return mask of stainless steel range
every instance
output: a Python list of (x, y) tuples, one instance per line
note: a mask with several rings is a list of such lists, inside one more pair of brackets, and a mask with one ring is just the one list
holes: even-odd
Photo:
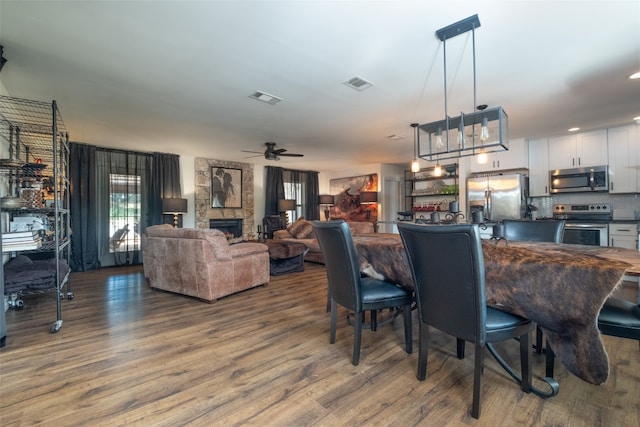
[(566, 220), (565, 224), (564, 243), (603, 246), (608, 246), (608, 224), (612, 217), (612, 211), (610, 203), (597, 203), (595, 204), (557, 204), (553, 206), (553, 218)]

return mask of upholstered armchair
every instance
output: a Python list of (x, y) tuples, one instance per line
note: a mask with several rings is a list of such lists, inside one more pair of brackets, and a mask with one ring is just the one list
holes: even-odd
[(222, 231), (213, 229), (196, 229), (165, 227), (163, 224), (146, 228), (144, 237), (142, 241), (144, 270), (151, 287), (194, 297), (213, 303), (219, 298), (247, 289), (268, 283), (270, 278), (268, 248), (265, 244), (244, 242), (230, 245)]

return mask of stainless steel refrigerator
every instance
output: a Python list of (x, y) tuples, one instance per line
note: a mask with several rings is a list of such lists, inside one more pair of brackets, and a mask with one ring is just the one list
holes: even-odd
[(507, 174), (481, 174), (468, 176), (466, 183), (468, 214), (468, 218), (472, 218), (473, 211), (482, 210), (485, 221), (499, 221), (505, 219), (525, 219), (528, 193), (528, 178), (525, 173), (509, 173)]

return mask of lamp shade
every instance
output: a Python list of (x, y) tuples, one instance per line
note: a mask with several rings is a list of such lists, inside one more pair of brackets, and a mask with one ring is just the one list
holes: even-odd
[(294, 210), (296, 206), (296, 200), (294, 199), (282, 199), (278, 200), (278, 210), (279, 212), (283, 212), (287, 211)]
[(377, 192), (366, 191), (360, 193), (360, 203), (377, 203)]
[(164, 214), (187, 213), (187, 199), (177, 198), (166, 198), (162, 200), (162, 210)]
[(319, 204), (322, 205), (334, 205), (335, 203), (335, 197), (332, 195), (319, 195)]

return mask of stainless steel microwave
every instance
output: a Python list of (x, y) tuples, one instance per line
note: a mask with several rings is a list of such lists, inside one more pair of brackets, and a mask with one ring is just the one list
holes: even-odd
[(608, 191), (608, 175), (607, 166), (598, 166), (594, 167), (589, 167), (568, 169), (550, 170), (550, 181), (551, 193), (588, 192), (604, 192)]

